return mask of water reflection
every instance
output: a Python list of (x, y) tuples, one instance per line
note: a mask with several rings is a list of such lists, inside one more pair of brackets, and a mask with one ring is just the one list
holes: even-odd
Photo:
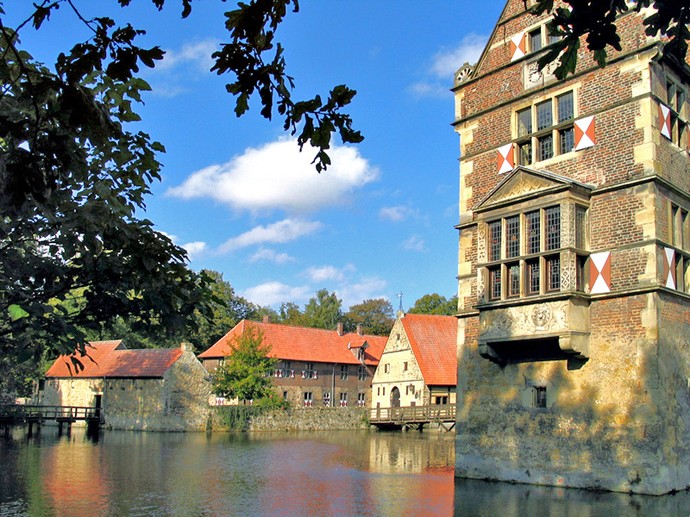
[(305, 515), (389, 516), (418, 515), (518, 516), (527, 515), (689, 515), (690, 501), (687, 493), (661, 498), (608, 494), (453, 479), (454, 441), (453, 434), (351, 432), (256, 434), (176, 434), (105, 432), (96, 443), (75, 429), (70, 436), (59, 437), (45, 427), (38, 438), (28, 439), (17, 429), (9, 440), (0, 440), (0, 515), (62, 516), (99, 515), (169, 515), (192, 516), (254, 515), (294, 516)]

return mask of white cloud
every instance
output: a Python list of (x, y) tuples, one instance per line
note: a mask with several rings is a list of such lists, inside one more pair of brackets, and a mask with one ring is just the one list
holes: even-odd
[(274, 250), (269, 248), (262, 247), (249, 258), (250, 262), (266, 261), (273, 262), (277, 264), (283, 264), (294, 261), (296, 259), (286, 253), (279, 253)]
[(465, 63), (474, 64), (477, 62), (487, 42), (487, 37), (471, 33), (464, 37), (456, 47), (449, 49), (442, 49), (434, 55), (431, 71), (437, 78), (443, 79), (451, 81), (454, 73), (457, 70)]
[(287, 219), (268, 225), (255, 227), (250, 230), (228, 240), (219, 247), (219, 252), (224, 253), (234, 250), (260, 244), (269, 243), (286, 243), (307, 235), (313, 234), (322, 228), (322, 223), (314, 221), (309, 221), (298, 219)]
[(312, 267), (307, 269), (306, 273), (312, 282), (317, 283), (328, 281), (343, 282), (348, 274), (355, 271), (355, 267), (351, 264), (348, 264), (342, 268), (337, 268), (334, 266), (325, 265), (327, 266)]
[(300, 212), (343, 203), (351, 198), (350, 193), (377, 179), (379, 172), (354, 148), (334, 145), (329, 151), (332, 163), (327, 170), (319, 174), (310, 163), (316, 151), (306, 145), (301, 154), (295, 140), (282, 138), (258, 148), (248, 148), (240, 155), (223, 164), (209, 166), (193, 173), (180, 185), (169, 189), (166, 194), (184, 199), (201, 198), (211, 198), (237, 210), (260, 211), (279, 209), (295, 212)]
[(157, 64), (155, 69), (160, 72), (167, 72), (190, 64), (197, 68), (208, 72), (213, 65), (213, 61), (211, 57), (212, 53), (219, 48), (219, 41), (214, 39), (209, 40), (204, 40), (185, 44), (178, 50), (166, 49), (163, 60)]
[(410, 208), (404, 206), (400, 206), (384, 207), (379, 210), (379, 217), (382, 219), (397, 222), (403, 221), (414, 213)]
[(307, 286), (292, 286), (276, 281), (272, 281), (263, 283), (245, 290), (240, 294), (244, 297), (254, 303), (264, 306), (276, 306), (284, 302), (293, 302), (299, 304), (306, 301), (312, 294), (311, 288)]
[(375, 277), (366, 277), (352, 283), (341, 285), (335, 289), (337, 295), (342, 301), (343, 310), (346, 311), (353, 305), (358, 304), (367, 299), (375, 299), (379, 298), (390, 299), (384, 294), (387, 289), (387, 281), (381, 278)]
[(448, 96), (448, 90), (452, 86), (454, 73), (465, 63), (476, 64), (486, 44), (488, 37), (470, 33), (465, 36), (455, 48), (442, 48), (433, 57), (426, 78), (409, 86), (408, 91), (417, 96), (423, 97), (434, 96)]
[(403, 248), (409, 251), (422, 252), (426, 251), (426, 245), (424, 240), (418, 236), (414, 235), (406, 239), (403, 243)]
[(188, 256), (190, 260), (203, 253), (207, 248), (206, 243), (201, 241), (196, 241), (180, 245), (187, 251)]

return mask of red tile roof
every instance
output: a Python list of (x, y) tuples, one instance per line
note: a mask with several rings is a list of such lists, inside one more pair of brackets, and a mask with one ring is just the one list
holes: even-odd
[(457, 386), (457, 319), (453, 316), (424, 315), (420, 314), (405, 314), (401, 320), (426, 384), (441, 386)]
[[(127, 350), (120, 341), (89, 342), (86, 347), (87, 355), (83, 357), (77, 353), (60, 356), (46, 373), (46, 378), (148, 378), (160, 378), (179, 358), (183, 352), (181, 348), (169, 349), (149, 349)], [(83, 364), (83, 369), (76, 370), (71, 360), (72, 356), (77, 359)]]
[(387, 336), (360, 335), (356, 333), (345, 333), (341, 336), (334, 330), (329, 330), (285, 325), (273, 323), (266, 323), (243, 320), (229, 332), (211, 347), (199, 355), (199, 359), (211, 359), (222, 358), (228, 355), (230, 351), (230, 345), (236, 337), (241, 335), (249, 328), (259, 329), (263, 334), (264, 342), (272, 347), (269, 356), (284, 360), (328, 363), (351, 364), (360, 364), (357, 355), (357, 349), (365, 343), (367, 344), (364, 357), (365, 364), (377, 366), (387, 340)]

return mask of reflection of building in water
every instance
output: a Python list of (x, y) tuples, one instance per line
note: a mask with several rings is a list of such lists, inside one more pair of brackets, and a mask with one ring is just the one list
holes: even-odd
[(436, 469), (444, 469), (454, 464), (454, 441), (452, 436), (431, 434), (420, 435), (419, 440), (407, 437), (401, 440), (397, 433), (382, 433), (372, 434), (369, 443), (369, 463), (367, 467), (371, 472), (392, 473), (418, 473)]
[(557, 47), (557, 38), (548, 31), (549, 14), (534, 16), (525, 0), (508, 0), (477, 65), (460, 69), (455, 81), (455, 128), (460, 138), (458, 389), (456, 471), (459, 476), (658, 494), (690, 486), (690, 279), (690, 102), (690, 70), (687, 59), (666, 55), (663, 41), (646, 35), (643, 19), (652, 13), (628, 11), (616, 20), (622, 51), (610, 53), (607, 67), (599, 68), (589, 52), (579, 53), (576, 71), (564, 80), (557, 80), (549, 67), (540, 72), (534, 62)]
[(401, 312), (391, 331), (372, 382), (372, 408), (423, 406), (438, 404), (455, 404), (457, 376), (456, 341), (457, 319), (451, 316), (412, 314), (405, 314)]

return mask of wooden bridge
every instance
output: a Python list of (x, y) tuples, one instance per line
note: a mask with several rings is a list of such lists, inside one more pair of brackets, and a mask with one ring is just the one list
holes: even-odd
[(101, 408), (97, 407), (62, 406), (51, 406), (33, 405), (13, 404), (11, 405), (0, 405), (0, 426), (5, 428), (5, 435), (9, 435), (9, 428), (14, 425), (28, 424), (30, 436), (32, 432), (34, 423), (38, 426), (48, 421), (56, 421), (59, 426), (59, 434), (65, 425), (69, 431), (73, 422), (80, 421), (85, 421), (89, 430), (98, 429), (101, 422)]
[(447, 404), (445, 405), (435, 405), (400, 407), (374, 408), (370, 412), (370, 423), (380, 428), (399, 428), (403, 429), (416, 428), (421, 431), (424, 425), (432, 423), (437, 423), (441, 427), (447, 431), (452, 430), (455, 425), (456, 405)]

